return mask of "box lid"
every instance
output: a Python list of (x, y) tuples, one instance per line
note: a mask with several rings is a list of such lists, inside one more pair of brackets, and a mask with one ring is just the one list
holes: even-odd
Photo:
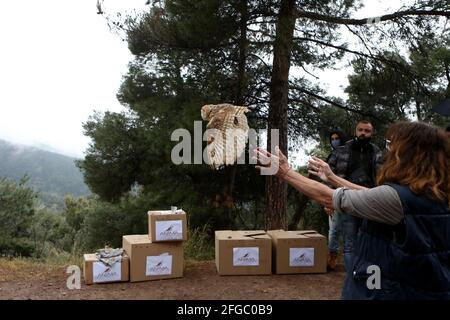
[(179, 209), (174, 211), (170, 210), (164, 210), (150, 211), (149, 210), (147, 214), (150, 215), (170, 215), (174, 214), (175, 215), (186, 214), (183, 209)]
[(314, 230), (293, 231), (277, 230), (271, 230), (267, 232), (278, 239), (297, 239), (318, 238), (325, 238), (325, 237)]
[(125, 240), (129, 243), (132, 244), (147, 244), (151, 243), (151, 242), (147, 234), (145, 235), (124, 235), (123, 238)]
[[(93, 254), (84, 254), (83, 257), (84, 257), (84, 261), (89, 262), (95, 262), (99, 261), (99, 260), (96, 255), (97, 254), (91, 253)], [(124, 252), (122, 255), (122, 259), (128, 259), (128, 257), (126, 253)]]
[(227, 230), (223, 230), (219, 231), (216, 231), (215, 234), (218, 240), (239, 240), (260, 239), (266, 239), (270, 240), (270, 238), (265, 231), (261, 230), (247, 231), (238, 231)]
[(84, 254), (84, 260), (87, 262), (92, 262), (90, 261), (94, 262), (98, 261), (98, 259), (95, 254)]

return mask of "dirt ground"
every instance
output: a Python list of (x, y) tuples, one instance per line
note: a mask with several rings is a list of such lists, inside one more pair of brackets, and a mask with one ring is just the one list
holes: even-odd
[(223, 299), (240, 300), (253, 299), (257, 300), (302, 299), (322, 300), (327, 299), (339, 299), (344, 276), (343, 265), (338, 266), (338, 271), (325, 274), (277, 275), (263, 276), (219, 276), (216, 271), (214, 261), (197, 262), (186, 264), (184, 278), (135, 283), (123, 283), (101, 284), (87, 286), (82, 283), (80, 290), (67, 290), (66, 282), (68, 275), (63, 267), (52, 267), (45, 265), (34, 265), (0, 262), (0, 299), (31, 299), (35, 300), (52, 299), (164, 299), (189, 300), (204, 299), (208, 300), (212, 299), (217, 300)]

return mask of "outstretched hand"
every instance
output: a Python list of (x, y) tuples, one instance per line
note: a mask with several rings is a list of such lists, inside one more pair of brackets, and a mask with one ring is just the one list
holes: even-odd
[(282, 153), (277, 145), (275, 148), (275, 154), (271, 154), (271, 153), (264, 149), (259, 147), (255, 149), (256, 157), (252, 158), (257, 160), (257, 164), (254, 168), (261, 170), (264, 168), (275, 168), (274, 174), (283, 180), (291, 169), (289, 165), (287, 157)]
[(319, 177), (322, 181), (327, 182), (334, 173), (332, 171), (328, 163), (314, 156), (312, 156), (308, 162), (308, 171), (309, 173)]
[[(259, 147), (254, 150), (256, 155), (251, 158), (257, 161), (256, 168), (260, 170), (277, 168), (273, 173), (274, 174), (281, 179), (287, 180), (288, 174), (291, 169), (289, 165), (287, 157), (283, 154), (277, 146), (273, 155), (267, 151)], [(317, 185), (322, 186), (322, 184), (302, 176), (298, 175), (297, 177), (291, 176), (292, 180), (288, 182), (294, 183), (296, 188), (301, 192), (306, 193), (304, 188), (300, 188), (299, 186), (307, 185), (314, 189), (315, 193), (308, 192), (309, 196), (323, 205), (328, 215), (333, 215), (334, 210), (331, 196), (327, 197), (318, 197)], [(313, 157), (309, 166), (309, 172), (326, 178), (328, 174), (333, 175), (333, 173), (327, 163), (315, 157)], [(323, 188), (327, 188), (324, 185)]]

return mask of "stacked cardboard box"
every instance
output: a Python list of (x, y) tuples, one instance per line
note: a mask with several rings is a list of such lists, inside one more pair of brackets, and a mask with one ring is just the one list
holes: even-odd
[(148, 236), (152, 242), (180, 241), (187, 241), (187, 218), (186, 213), (182, 210), (175, 210), (171, 211), (167, 210), (168, 211), (148, 211), (148, 226), (149, 232)]
[(272, 230), (267, 232), (272, 239), (273, 259), (273, 263), (274, 271), (278, 274), (313, 273), (326, 273), (327, 245), (326, 238), (322, 235), (313, 230), (303, 231)]
[(184, 268), (183, 241), (187, 241), (187, 214), (182, 210), (176, 210), (176, 207), (169, 211), (148, 211), (148, 223), (149, 233), (144, 235), (124, 235), (122, 239), (122, 245), (124, 252), (121, 263), (116, 263), (111, 267), (100, 262), (95, 254), (84, 254), (84, 276), (86, 284), (113, 282), (128, 281), (135, 282), (183, 277)]
[(123, 247), (130, 258), (130, 281), (133, 282), (153, 280), (173, 278), (182, 277), (184, 264), (182, 242), (152, 243), (147, 235), (127, 235), (123, 237)]
[(264, 275), (271, 274), (271, 239), (265, 231), (238, 231), (224, 230), (215, 232), (215, 257), (217, 270), (220, 275)]
[[(276, 274), (313, 273), (326, 273), (326, 257), (327, 253), (326, 238), (315, 231), (292, 231), (278, 230), (264, 231), (260, 230), (252, 231), (241, 231), (224, 230), (215, 232), (215, 261), (219, 275), (266, 275), (271, 274), (273, 269)], [(148, 234), (142, 235), (123, 235), (123, 245), (124, 252), (121, 262), (109, 267), (98, 260), (95, 254), (84, 254), (84, 275), (86, 284), (125, 281), (135, 282), (183, 277), (184, 268), (183, 241), (187, 241), (187, 217), (185, 211), (174, 209), (170, 211), (148, 211)]]
[(130, 281), (133, 282), (175, 278), (182, 277), (184, 268), (183, 245), (183, 241), (187, 240), (187, 218), (186, 213), (182, 210), (174, 210), (170, 211), (148, 211), (148, 217), (149, 233), (146, 235), (127, 235), (123, 236), (123, 247), (130, 259)]

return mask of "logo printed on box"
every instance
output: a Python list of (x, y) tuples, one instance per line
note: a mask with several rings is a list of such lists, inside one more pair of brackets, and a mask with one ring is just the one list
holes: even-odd
[(240, 247), (238, 248), (233, 248), (233, 266), (259, 266), (259, 247)]
[(146, 276), (168, 275), (172, 274), (172, 255), (160, 255), (158, 256), (147, 256), (146, 272)]
[(289, 251), (289, 266), (292, 267), (310, 267), (314, 266), (314, 248), (290, 248)]
[(121, 281), (121, 263), (119, 262), (116, 263), (112, 266), (108, 266), (104, 264), (101, 262), (94, 262), (93, 265), (93, 283), (113, 282), (120, 281)]
[(157, 241), (172, 240), (181, 240), (183, 239), (182, 224), (182, 220), (170, 220), (166, 221), (156, 221), (155, 225), (156, 233), (155, 231), (156, 239)]

